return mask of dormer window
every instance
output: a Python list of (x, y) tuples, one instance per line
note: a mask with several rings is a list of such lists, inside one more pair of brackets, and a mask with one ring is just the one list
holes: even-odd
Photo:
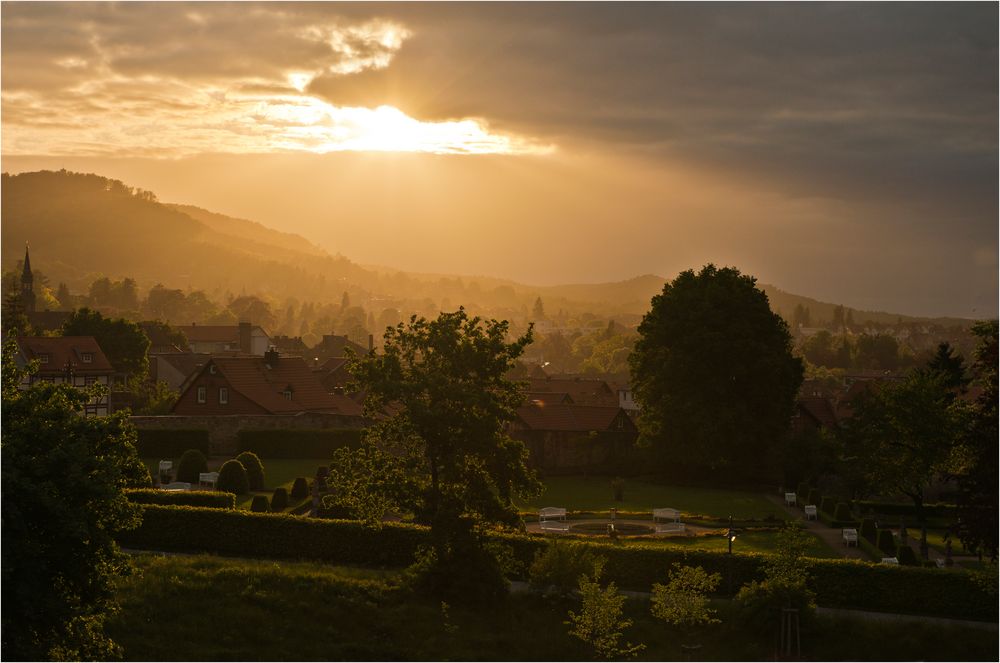
[(213, 364), (209, 366), (209, 373), (213, 375), (215, 375), (217, 371), (217, 366)]
[(81, 359), (83, 363), (93, 363), (93, 352), (81, 352)]
[(292, 390), (290, 389), (285, 389), (282, 393), (282, 394), (285, 399), (290, 401), (292, 398)]

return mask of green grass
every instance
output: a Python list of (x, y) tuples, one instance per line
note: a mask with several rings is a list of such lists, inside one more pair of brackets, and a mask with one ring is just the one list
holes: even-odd
[(769, 516), (780, 519), (787, 519), (783, 510), (760, 493), (720, 489), (673, 486), (656, 484), (635, 479), (625, 479), (624, 502), (614, 503), (609, 477), (552, 477), (544, 481), (545, 491), (538, 497), (521, 506), (526, 510), (534, 510), (546, 506), (557, 506), (576, 511), (606, 511), (613, 507), (622, 511), (651, 512), (653, 508), (670, 507), (678, 509), (687, 515), (704, 515), (718, 520), (732, 515), (737, 519), (764, 519)]
[[(777, 531), (744, 531), (738, 533), (733, 545), (734, 552), (774, 553), (777, 548)], [(713, 551), (728, 551), (727, 538), (719, 533), (694, 537), (672, 537), (655, 540), (666, 546)], [(816, 535), (806, 531), (809, 538), (809, 545), (805, 552), (805, 556), (817, 558), (842, 558), (841, 554), (831, 548)]]
[[(108, 632), (124, 648), (125, 660), (276, 660), (591, 660), (587, 646), (568, 635), (567, 612), (580, 610), (577, 600), (546, 600), (531, 594), (515, 594), (502, 605), (469, 607), (453, 605), (443, 611), (440, 602), (398, 589), (398, 573), (299, 563), (258, 562), (201, 556), (168, 558), (142, 554), (134, 559), (140, 572), (123, 582), (118, 592), (122, 609), (109, 621)], [(802, 660), (996, 660), (998, 653), (995, 631), (923, 623), (863, 621), (851, 618), (817, 617), (813, 623), (803, 623)], [(624, 632), (625, 639), (647, 645), (638, 660), (678, 660), (680, 643), (701, 643), (700, 660), (770, 660), (774, 655), (772, 634), (739, 625), (737, 606), (727, 602), (716, 602), (722, 623), (687, 635), (650, 617), (647, 600), (628, 600), (625, 612), (635, 623)]]

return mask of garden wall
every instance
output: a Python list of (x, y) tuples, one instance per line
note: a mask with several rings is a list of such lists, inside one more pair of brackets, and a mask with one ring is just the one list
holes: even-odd
[(188, 415), (134, 416), (130, 418), (138, 430), (176, 430), (180, 431), (205, 430), (208, 434), (210, 455), (225, 455), (234, 456), (238, 451), (238, 434), (244, 430), (272, 430), (276, 429), (291, 430), (358, 429), (363, 428), (364, 418), (337, 414), (314, 413), (303, 413), (294, 415)]

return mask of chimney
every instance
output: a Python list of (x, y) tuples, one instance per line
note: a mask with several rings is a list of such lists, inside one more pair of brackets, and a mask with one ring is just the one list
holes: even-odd
[(369, 354), (373, 353), (374, 347), (374, 338), (373, 334), (369, 334), (368, 337), (368, 350)]
[(252, 354), (252, 334), (251, 336), (252, 327), (249, 322), (239, 322), (239, 343), (240, 351), (246, 354)]
[(264, 355), (265, 364), (272, 368), (278, 364), (279, 358), (279, 354), (275, 346), (270, 346)]

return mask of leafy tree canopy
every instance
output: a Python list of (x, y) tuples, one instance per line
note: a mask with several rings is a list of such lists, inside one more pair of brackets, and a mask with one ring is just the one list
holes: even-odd
[(652, 299), (652, 306), (639, 327), (640, 337), (630, 358), (634, 391), (643, 408), (641, 426), (643, 434), (672, 464), (737, 473), (756, 469), (773, 442), (787, 433), (796, 394), (803, 378), (802, 361), (792, 355), (788, 325), (770, 309), (766, 294), (756, 287), (755, 279), (732, 268), (718, 268), (710, 264), (697, 273), (686, 270)]
[(98, 312), (84, 307), (74, 312), (64, 324), (62, 330), (63, 336), (93, 336), (116, 371), (125, 373), (131, 376), (147, 374), (148, 369), (148, 360), (146, 353), (151, 343), (138, 324), (122, 318), (115, 319), (105, 318)]

